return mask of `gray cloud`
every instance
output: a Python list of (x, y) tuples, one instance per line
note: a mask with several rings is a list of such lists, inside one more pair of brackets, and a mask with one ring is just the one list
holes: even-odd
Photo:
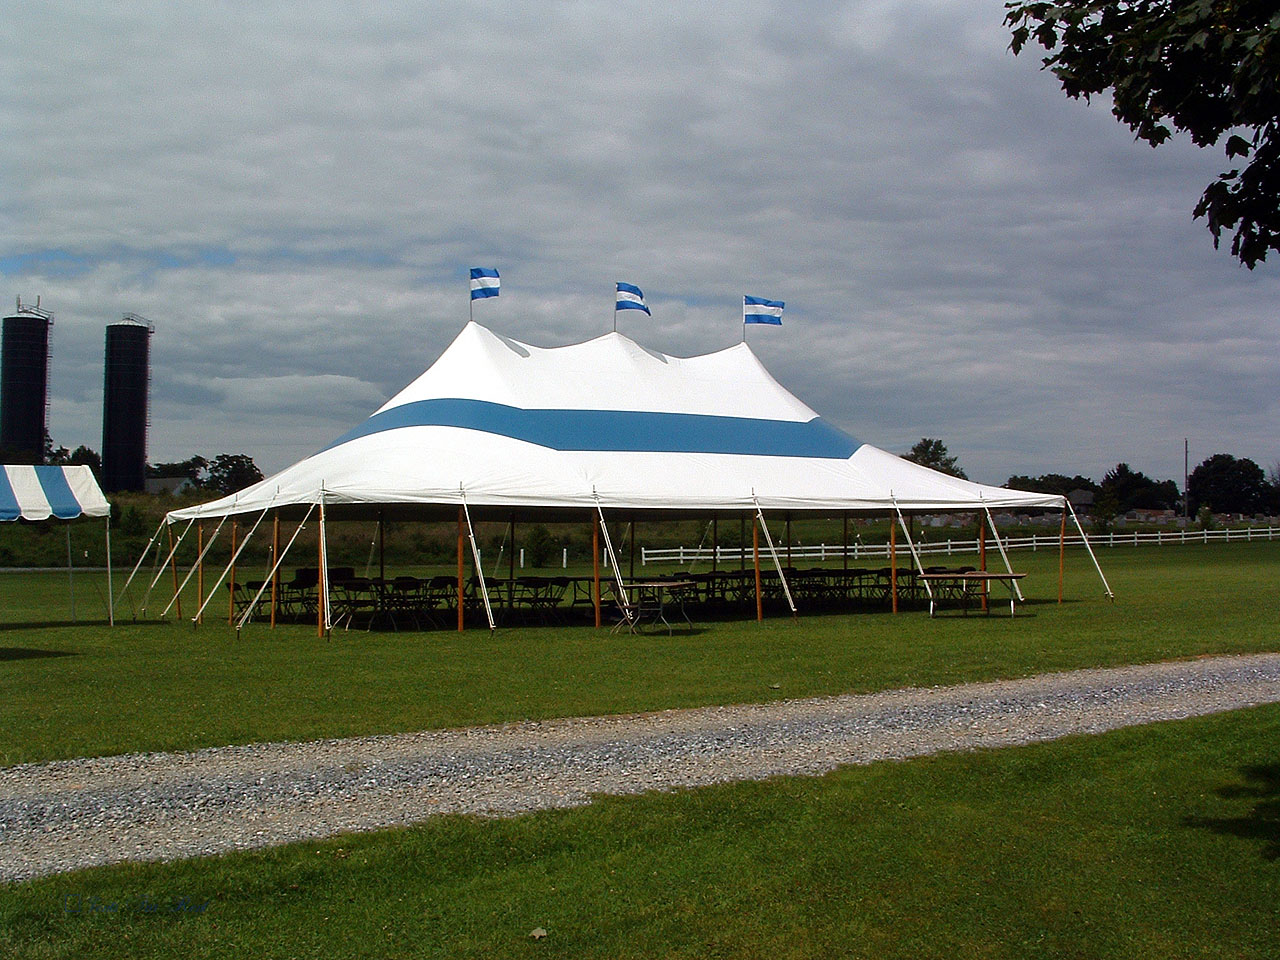
[(1122, 458), (1158, 477), (1181, 475), (1181, 437), (1190, 436), (1196, 458), (1220, 451), (1276, 461), (1277, 283), (1274, 265), (1248, 273), (1211, 247), (1206, 229), (1189, 216), (1199, 191), (1225, 164), (1220, 154), (1177, 143), (1152, 152), (1116, 123), (1104, 103), (1067, 102), (1033, 56), (1010, 56), (998, 6), (976, 0), (777, 3), (762, 0), (702, 8), (634, 3), (468, 4), (264, 4), (242, 9), (220, 5), (8, 3), (22, 41), (0, 66), (0, 271), (12, 293), (42, 298), (57, 315), (51, 429), (58, 443), (99, 445), (102, 324), (129, 310), (156, 321), (152, 458), (243, 450), (274, 470), (335, 437), (427, 366), (466, 320), (465, 267), (499, 265), (504, 295), (477, 308), (478, 318), (505, 334), (545, 345), (583, 339), (610, 329), (613, 280), (643, 285), (655, 317), (621, 327), (649, 347), (687, 355), (734, 343), (743, 292), (787, 300), (784, 331), (752, 330), (751, 343), (782, 383), (858, 438), (900, 451), (923, 435), (943, 437), (973, 476), (998, 482), (1011, 472), (1102, 472)]

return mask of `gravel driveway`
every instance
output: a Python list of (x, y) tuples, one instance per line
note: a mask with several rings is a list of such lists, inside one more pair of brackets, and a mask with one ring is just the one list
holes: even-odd
[(264, 846), (352, 831), (416, 823), (441, 812), (502, 815), (589, 803), (593, 795), (634, 793), (784, 775), (818, 775), (837, 766), (911, 757), (939, 751), (999, 747), (1280, 702), (1280, 653), (1048, 674), (1019, 680), (619, 716), (580, 718), (303, 743), (277, 743), (30, 764), (0, 769), (0, 880), (10, 881), (125, 860), (166, 860)]

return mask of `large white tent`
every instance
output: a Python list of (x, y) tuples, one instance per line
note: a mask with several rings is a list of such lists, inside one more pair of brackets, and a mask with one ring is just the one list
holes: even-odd
[(721, 511), (904, 512), (1022, 508), (1065, 509), (1065, 498), (973, 483), (930, 470), (852, 438), (829, 424), (774, 380), (745, 342), (711, 354), (681, 359), (652, 351), (616, 332), (570, 346), (542, 348), (512, 340), (471, 321), (429, 369), (358, 426), (312, 456), (236, 494), (169, 514), (170, 523), (323, 503), (332, 516), (369, 514), (370, 509), (408, 508), (424, 517), (439, 507), (527, 511), (603, 509), (707, 514)]
[[(831, 515), (857, 513), (895, 514), (905, 533), (907, 513), (980, 510), (991, 524), (991, 509), (1070, 509), (1064, 497), (973, 483), (934, 471), (854, 439), (831, 425), (774, 380), (745, 342), (714, 353), (682, 359), (653, 351), (615, 332), (578, 344), (544, 349), (502, 336), (472, 321), (429, 369), (363, 422), (313, 455), (233, 495), (167, 514), (169, 524), (257, 515), (240, 549), (268, 513), (306, 518), (319, 512), (321, 594), (328, 597), (325, 518), (459, 518), (458, 617), (463, 628), (462, 530), (476, 518), (515, 520), (595, 515), (611, 555), (606, 516), (755, 514), (767, 539), (766, 511)], [(483, 577), (478, 579), (490, 625), (495, 625)], [(321, 631), (331, 625), (327, 601), (321, 602)], [(597, 625), (600, 621), (599, 571), (594, 589)], [(785, 590), (783, 570), (770, 540), (768, 545)], [(480, 556), (473, 530), (469, 538), (477, 570)], [(611, 563), (626, 597), (615, 555)], [(272, 583), (283, 558), (274, 559)]]

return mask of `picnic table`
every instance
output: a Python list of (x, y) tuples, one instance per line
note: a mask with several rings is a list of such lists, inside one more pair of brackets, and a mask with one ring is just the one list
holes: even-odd
[(1017, 596), (1015, 582), (1025, 577), (1025, 573), (986, 571), (967, 568), (952, 570), (931, 568), (917, 575), (917, 580), (938, 588), (930, 594), (930, 617), (935, 616), (935, 605), (940, 599), (958, 599), (962, 609), (967, 615), (969, 599), (975, 595), (985, 599), (990, 582), (1003, 582), (1009, 589), (1010, 616), (1014, 615)]

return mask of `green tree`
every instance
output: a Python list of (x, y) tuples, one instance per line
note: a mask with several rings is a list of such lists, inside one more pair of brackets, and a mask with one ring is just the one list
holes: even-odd
[(1245, 160), (1210, 183), (1194, 209), (1195, 218), (1205, 217), (1216, 249), (1224, 232), (1235, 231), (1230, 252), (1250, 269), (1280, 246), (1280, 20), (1274, 0), (1036, 0), (1007, 3), (1005, 22), (1012, 32), (1011, 49), (1016, 56), (1032, 41), (1050, 54), (1042, 60), (1070, 97), (1085, 99), (1111, 89), (1114, 115), (1154, 148), (1170, 139), (1173, 128), (1188, 134), (1197, 146), (1212, 146), (1224, 138), (1227, 161)]
[(1155, 510), (1174, 509), (1179, 501), (1177, 485), (1172, 480), (1157, 482), (1139, 471), (1135, 471), (1126, 463), (1121, 463), (1105, 475), (1100, 487), (1100, 494), (1113, 496), (1117, 513), (1122, 514), (1134, 509), (1151, 509)]
[(1193, 511), (1197, 512), (1204, 506), (1216, 512), (1251, 514), (1265, 511), (1269, 505), (1271, 492), (1262, 469), (1249, 458), (1238, 459), (1228, 454), (1215, 454), (1204, 461), (1193, 470), (1188, 479), (1188, 493)]
[(217, 491), (223, 494), (229, 494), (245, 488), (263, 479), (263, 475), (249, 455), (239, 454), (220, 454), (209, 463), (204, 486), (208, 489)]
[(1092, 479), (1081, 475), (1070, 477), (1061, 474), (1051, 473), (1036, 477), (1017, 475), (1012, 476), (1003, 484), (1006, 488), (1031, 492), (1038, 492), (1066, 496), (1077, 490), (1084, 490), (1097, 494), (1101, 488)]
[(202, 485), (204, 473), (209, 466), (209, 461), (202, 456), (196, 455), (187, 460), (176, 462), (164, 462), (148, 465), (146, 469), (146, 476), (154, 478), (185, 477), (197, 486)]
[(966, 473), (958, 466), (957, 457), (949, 455), (946, 445), (940, 439), (922, 438), (902, 458), (934, 470), (964, 479), (968, 479)]

